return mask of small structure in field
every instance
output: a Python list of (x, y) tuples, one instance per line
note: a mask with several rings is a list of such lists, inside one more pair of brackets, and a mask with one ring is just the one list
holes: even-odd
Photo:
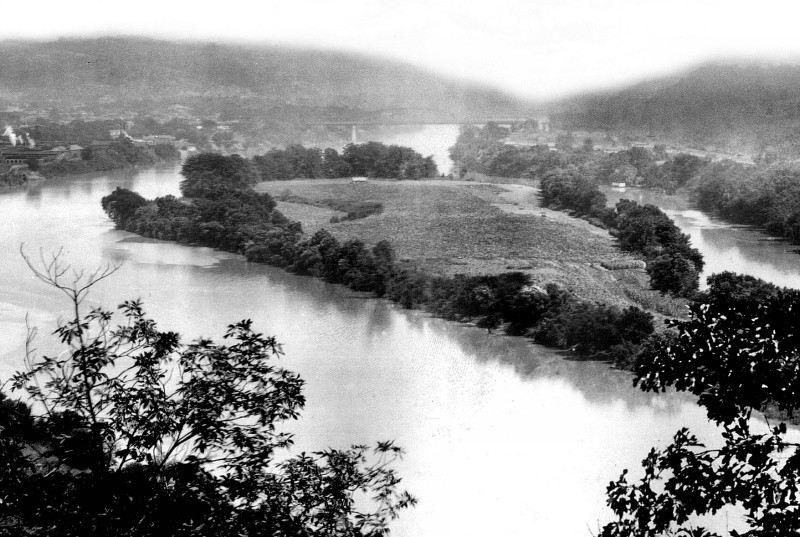
[(607, 270), (616, 270), (637, 269), (642, 270), (646, 268), (646, 263), (641, 260), (626, 260), (605, 260), (600, 262), (600, 265)]
[(352, 182), (354, 183), (358, 183), (367, 182), (369, 178), (361, 176), (357, 177), (353, 176), (355, 177), (352, 177)]

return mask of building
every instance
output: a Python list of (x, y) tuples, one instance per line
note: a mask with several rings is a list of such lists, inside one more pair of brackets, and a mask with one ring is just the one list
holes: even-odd
[(38, 163), (47, 162), (51, 162), (68, 157), (68, 149), (65, 147), (59, 147), (51, 149), (36, 149), (25, 147), (15, 146), (9, 147), (7, 146), (0, 148), (0, 157), (4, 158), (7, 163), (12, 165), (19, 164), (27, 164), (33, 161)]
[(174, 136), (170, 135), (150, 135), (142, 137), (142, 141), (146, 144), (151, 146), (160, 145), (169, 145), (173, 144), (176, 140)]

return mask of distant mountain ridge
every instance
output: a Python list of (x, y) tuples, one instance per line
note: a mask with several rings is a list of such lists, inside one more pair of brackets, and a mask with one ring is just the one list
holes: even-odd
[(117, 105), (144, 109), (164, 103), (213, 107), (224, 101), (235, 108), (237, 101), (247, 101), (247, 106), (266, 109), (272, 106), (326, 109), (332, 120), (355, 111), (416, 110), (419, 116), (444, 114), (456, 119), (521, 113), (530, 104), (497, 90), (448, 78), (401, 62), (339, 52), (276, 46), (167, 41), (135, 37), (102, 37), (98, 38), (64, 38), (52, 41), (0, 41), (0, 104), (12, 105), (14, 100), (23, 99), (45, 108), (68, 104), (84, 106)]
[(704, 146), (711, 146), (755, 154), (772, 151), (784, 156), (800, 157), (800, 63), (790, 60), (778, 62), (759, 60), (721, 60), (706, 63), (680, 73), (632, 85), (626, 88), (564, 99), (549, 106), (553, 116), (563, 125), (573, 128), (597, 128), (629, 133), (636, 136), (646, 136)]

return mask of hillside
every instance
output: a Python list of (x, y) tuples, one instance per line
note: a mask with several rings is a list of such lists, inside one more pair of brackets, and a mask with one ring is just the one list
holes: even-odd
[(287, 47), (163, 41), (143, 38), (104, 37), (100, 38), (64, 38), (47, 42), (21, 41), (0, 41), (0, 105), (10, 109), (39, 109), (47, 111), (81, 107), (95, 113), (151, 112), (164, 106), (187, 105), (200, 115), (223, 114), (230, 118), (277, 110), (306, 121), (349, 119), (356, 117), (394, 117), (405, 114), (427, 119), (480, 117), (513, 114), (528, 105), (515, 98), (492, 89), (446, 78), (404, 63), (346, 53)]
[(800, 153), (800, 62), (712, 61), (680, 73), (651, 80), (613, 91), (582, 95), (550, 104), (553, 115), (560, 123), (575, 128), (607, 129), (640, 137), (651, 135), (660, 140), (690, 145), (714, 147), (756, 156), (772, 151), (779, 156), (797, 158)]

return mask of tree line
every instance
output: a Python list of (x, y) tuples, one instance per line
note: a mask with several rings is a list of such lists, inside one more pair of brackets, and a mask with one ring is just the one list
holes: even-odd
[[(508, 133), (505, 129), (490, 124), (482, 128), (469, 127), (462, 129), (457, 142), (450, 152), (464, 170), (474, 165), (478, 170), (507, 177), (528, 177), (540, 180), (542, 206), (564, 210), (610, 230), (622, 249), (641, 255), (647, 263), (647, 272), (654, 289), (680, 297), (691, 297), (699, 288), (699, 276), (704, 264), (700, 252), (691, 246), (689, 237), (681, 232), (668, 216), (657, 207), (624, 200), (612, 208), (606, 207), (607, 199), (598, 186), (598, 181), (613, 178), (621, 166), (628, 166), (643, 173), (654, 173), (654, 157), (648, 149), (637, 148), (599, 157), (591, 149), (552, 151), (547, 147), (520, 148), (504, 145), (498, 141)], [(677, 176), (688, 181), (691, 160), (679, 157), (660, 165), (670, 170), (671, 177)]]
[(794, 244), (800, 244), (800, 166), (793, 162), (776, 162), (754, 166), (741, 164), (728, 160), (710, 163), (694, 179), (691, 186), (694, 201), (701, 209), (712, 212), (733, 223), (756, 226), (770, 234), (791, 240)]
[(617, 239), (620, 248), (641, 255), (647, 263), (646, 268), (653, 289), (680, 297), (691, 297), (699, 288), (699, 277), (704, 264), (701, 253), (691, 246), (689, 236), (682, 233), (670, 218), (657, 207), (647, 204), (643, 206), (634, 201), (622, 200), (613, 208), (606, 207), (606, 197), (593, 182), (584, 177), (576, 167), (571, 166), (565, 169), (557, 168), (544, 174), (540, 180), (542, 205), (561, 210), (570, 210), (575, 216), (584, 217), (607, 228)]
[(552, 169), (575, 167), (586, 179), (595, 184), (624, 183), (629, 186), (657, 187), (671, 192), (685, 185), (710, 161), (687, 153), (668, 154), (666, 146), (657, 144), (652, 150), (644, 147), (637, 147), (611, 152), (595, 150), (592, 140), (588, 139), (577, 145), (571, 134), (558, 135), (555, 147), (544, 145), (522, 146), (506, 144), (502, 141), (511, 134), (509, 129), (489, 123), (483, 127), (467, 126), (462, 128), (454, 145), (450, 150), (450, 155), (461, 175), (469, 171), (481, 173), (492, 176), (537, 179)]
[(28, 165), (33, 169), (39, 169), (44, 173), (50, 175), (68, 175), (140, 167), (152, 166), (159, 163), (179, 161), (180, 157), (179, 151), (169, 144), (142, 147), (135, 145), (129, 138), (121, 137), (109, 143), (106, 148), (98, 149), (87, 147), (82, 150), (80, 159), (66, 159), (40, 165)]
[[(569, 139), (553, 148), (545, 146), (519, 147), (504, 144), (500, 141), (510, 133), (507, 129), (490, 124), (483, 128), (469, 127), (462, 130), (450, 154), (462, 174), (471, 171), (502, 177), (540, 178), (555, 169), (571, 169), (573, 174), (581, 174), (581, 190), (591, 189), (591, 184), (600, 185), (615, 183), (661, 189), (667, 192), (685, 189), (699, 208), (717, 215), (732, 223), (755, 226), (770, 234), (800, 244), (800, 165), (792, 161), (782, 161), (769, 152), (760, 155), (755, 164), (745, 164), (727, 159), (716, 161), (686, 153), (668, 154), (664, 145), (657, 145), (652, 148), (636, 147), (609, 153), (594, 150), (590, 141), (576, 148)], [(582, 211), (591, 200), (587, 198), (578, 203)]]
[[(753, 164), (746, 164), (727, 159), (716, 161), (685, 154), (678, 154), (660, 164), (652, 165), (653, 151), (634, 147), (629, 150), (612, 154), (614, 160), (624, 161), (634, 155), (638, 156), (634, 161), (640, 163), (635, 172), (637, 179), (634, 183), (646, 187), (662, 188), (668, 192), (680, 188), (685, 188), (695, 205), (702, 210), (712, 213), (732, 223), (755, 226), (771, 235), (787, 239), (800, 245), (800, 165), (793, 161), (782, 161), (768, 154), (764, 155)], [(613, 174), (609, 176), (601, 173), (596, 177), (599, 183), (606, 184)], [(627, 176), (635, 176), (633, 171)]]
[(425, 157), (410, 148), (396, 145), (388, 145), (378, 142), (369, 142), (362, 144), (347, 144), (340, 154), (333, 148), (322, 149), (314, 147), (307, 148), (298, 144), (290, 145), (284, 149), (272, 149), (262, 156), (257, 156), (252, 159), (252, 163), (262, 181), (285, 180), (301, 178), (338, 178), (360, 176), (374, 178), (417, 179), (437, 176), (438, 170), (431, 156)]

